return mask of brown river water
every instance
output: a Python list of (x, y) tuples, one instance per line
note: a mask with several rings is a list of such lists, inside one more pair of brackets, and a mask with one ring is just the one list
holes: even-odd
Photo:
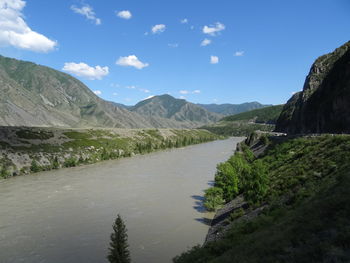
[(172, 258), (192, 246), (203, 242), (209, 227), (204, 219), (214, 216), (205, 212), (201, 203), (203, 192), (212, 182), (217, 164), (228, 159), (235, 149), (236, 143), (244, 138), (232, 138), (227, 140), (218, 141), (128, 158), (103, 162), (97, 164), (40, 173), (26, 176), (16, 177), (0, 181), (0, 263), (18, 262), (35, 263), (45, 262), (49, 263), (106, 262), (112, 225), (118, 212), (124, 218), (128, 231), (131, 256), (133, 262), (171, 262)]

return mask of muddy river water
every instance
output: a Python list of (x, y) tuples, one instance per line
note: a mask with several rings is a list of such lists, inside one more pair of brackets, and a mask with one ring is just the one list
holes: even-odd
[(224, 161), (233, 153), (236, 145), (243, 138), (233, 138), (226, 140), (218, 141), (128, 158), (103, 162), (97, 164), (40, 173), (7, 179), (0, 181), (0, 262), (8, 263), (13, 262), (40, 263), (106, 262), (112, 225), (118, 212), (124, 218), (128, 231), (130, 250), (133, 262), (170, 262), (173, 257), (190, 247), (203, 242), (209, 227), (204, 219), (212, 216), (203, 210), (201, 202), (204, 189), (208, 188), (213, 179), (217, 163)]

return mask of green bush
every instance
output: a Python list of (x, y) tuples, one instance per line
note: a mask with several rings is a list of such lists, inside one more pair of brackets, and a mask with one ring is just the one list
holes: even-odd
[(215, 187), (211, 187), (205, 191), (205, 198), (204, 205), (208, 211), (214, 211), (221, 207), (224, 203), (223, 195), (223, 191), (221, 188)]

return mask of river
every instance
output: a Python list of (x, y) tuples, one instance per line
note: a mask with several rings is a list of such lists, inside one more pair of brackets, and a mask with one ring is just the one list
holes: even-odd
[(224, 161), (233, 153), (236, 145), (243, 138), (232, 138), (227, 140), (218, 141), (121, 159), (103, 162), (97, 164), (40, 173), (26, 176), (16, 177), (0, 181), (0, 262), (8, 263), (15, 262), (37, 263), (106, 262), (112, 225), (119, 212), (127, 225), (132, 262), (170, 262), (173, 257), (190, 247), (203, 242), (208, 229), (203, 218), (211, 218), (211, 214), (205, 213), (201, 205), (201, 196), (213, 179), (217, 163)]

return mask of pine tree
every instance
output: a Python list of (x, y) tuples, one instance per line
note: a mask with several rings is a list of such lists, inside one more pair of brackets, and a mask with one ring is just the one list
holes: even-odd
[(109, 251), (109, 254), (107, 258), (111, 263), (129, 263), (131, 262), (127, 239), (127, 230), (125, 225), (122, 219), (119, 214), (118, 215), (113, 226), (114, 231), (111, 235), (111, 239)]

